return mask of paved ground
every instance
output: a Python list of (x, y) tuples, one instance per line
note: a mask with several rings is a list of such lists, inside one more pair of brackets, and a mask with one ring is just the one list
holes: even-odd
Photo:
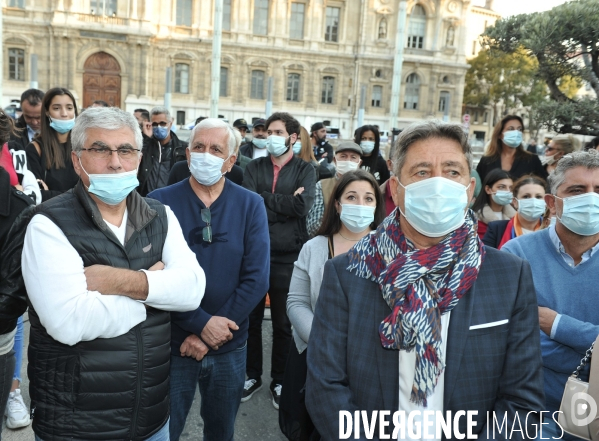
[[(287, 439), (281, 434), (278, 424), (278, 413), (272, 405), (268, 384), (270, 384), (270, 356), (272, 345), (272, 328), (270, 320), (265, 320), (263, 325), (264, 363), (265, 361), (263, 380), (264, 386), (247, 402), (241, 404), (237, 417), (235, 440), (246, 440), (283, 441)], [(184, 431), (181, 437), (182, 440), (202, 440), (203, 423), (199, 415), (200, 403), (199, 393), (196, 393), (196, 398), (193, 405)], [(34, 437), (31, 426), (17, 430), (7, 429), (3, 420), (2, 429), (2, 441), (32, 441)], [(22, 371), (23, 384), (22, 382), (21, 389), (27, 405), (29, 406), (29, 398), (28, 383), (26, 371), (27, 363), (27, 355), (25, 350)], [(29, 332), (29, 324), (26, 320), (25, 327), (25, 342), (28, 342)]]

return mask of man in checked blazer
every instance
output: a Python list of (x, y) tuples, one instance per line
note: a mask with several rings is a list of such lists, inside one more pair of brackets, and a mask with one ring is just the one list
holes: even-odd
[[(537, 303), (529, 264), (515, 256), (482, 246), (476, 237), (476, 224), (467, 206), (474, 190), (474, 183), (470, 176), (472, 153), (460, 126), (433, 122), (416, 123), (404, 130), (398, 139), (391, 188), (394, 201), (398, 207), (370, 237), (365, 238), (346, 254), (327, 261), (307, 351), (306, 405), (316, 427), (324, 440), (340, 439), (340, 411), (350, 411), (355, 423), (355, 411), (366, 411), (369, 425), (374, 411), (388, 411), (386, 434), (390, 436), (394, 428), (392, 417), (395, 411), (405, 411), (406, 427), (409, 412), (430, 410), (443, 412), (477, 411), (471, 431), (481, 439), (534, 439), (538, 435), (544, 400)], [(361, 417), (359, 439), (385, 439), (378, 415), (373, 435), (367, 437)], [(452, 425), (452, 438), (468, 432), (466, 416), (459, 418), (459, 428)], [(398, 296), (385, 297), (385, 286), (399, 288)], [(410, 329), (415, 330), (417, 343), (411, 347), (407, 338)], [(393, 248), (401, 234), (405, 237), (404, 248)], [(436, 439), (436, 420), (432, 418), (433, 424), (427, 431)], [(437, 355), (440, 363), (427, 363), (434, 359)], [(499, 423), (493, 425), (493, 411)], [(394, 317), (400, 327), (392, 327)], [(342, 428), (348, 421), (341, 419)]]

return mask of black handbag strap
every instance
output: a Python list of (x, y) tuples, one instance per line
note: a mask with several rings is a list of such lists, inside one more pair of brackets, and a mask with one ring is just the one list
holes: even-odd
[(591, 359), (594, 346), (595, 343), (593, 343), (590, 348), (586, 351), (585, 355), (581, 360), (579, 365), (576, 369), (572, 374), (573, 377), (578, 378), (579, 374), (589, 361)]

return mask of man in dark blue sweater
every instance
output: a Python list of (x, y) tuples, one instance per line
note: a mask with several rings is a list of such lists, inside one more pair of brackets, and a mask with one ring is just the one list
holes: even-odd
[(220, 119), (205, 119), (194, 128), (186, 154), (192, 177), (171, 186), (154, 191), (148, 197), (157, 199), (170, 207), (178, 218), (189, 246), (194, 252), (206, 275), (206, 291), (202, 302), (195, 312), (172, 314), (171, 370), (170, 387), (171, 410), (170, 440), (178, 440), (184, 427), (186, 418), (192, 404), (197, 383), (202, 397), (201, 414), (204, 424), (204, 440), (233, 440), (235, 420), (244, 387), (249, 314), (263, 297), (268, 288), (270, 259), (270, 240), (265, 206), (261, 197), (222, 177), (234, 166), (241, 139), (239, 132)]

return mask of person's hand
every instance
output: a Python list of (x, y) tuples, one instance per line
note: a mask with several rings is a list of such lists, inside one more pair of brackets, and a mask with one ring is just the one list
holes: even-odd
[(296, 196), (302, 194), (304, 190), (304, 187), (302, 187), (298, 188), (294, 193), (293, 196)]
[(142, 131), (146, 136), (151, 137), (152, 137), (153, 133), (152, 127), (152, 123), (150, 122), (143, 122), (142, 125)]
[(327, 157), (328, 153), (329, 152), (324, 152), (321, 156), (321, 158), (323, 158)]
[(188, 356), (193, 358), (197, 360), (197, 361), (201, 361), (208, 351), (209, 349), (200, 338), (193, 334), (190, 334), (184, 341), (180, 347), (180, 352), (182, 357)]
[(15, 189), (21, 191), (21, 193), (24, 189), (22, 185), (18, 184), (14, 186)]
[(96, 264), (85, 268), (84, 271), (87, 283), (87, 289), (90, 291), (97, 291), (103, 294), (110, 294), (107, 289), (108, 285), (107, 283), (110, 279), (113, 268), (109, 266)]
[(557, 312), (546, 307), (538, 307), (539, 319), (540, 328), (546, 335), (550, 336), (552, 327), (556, 316), (557, 316)]
[(46, 184), (43, 180), (39, 179), (37, 179), (37, 181), (41, 188), (42, 189), (47, 191), (48, 189), (47, 185)]
[(151, 266), (148, 270), (149, 271), (159, 271), (164, 269), (165, 267), (164, 263), (162, 261), (158, 261), (158, 262)]
[(233, 333), (229, 330), (238, 330), (239, 328), (236, 323), (230, 320), (225, 317), (213, 316), (208, 322), (202, 331), (201, 338), (204, 342), (214, 350), (218, 350), (222, 346), (233, 338)]

